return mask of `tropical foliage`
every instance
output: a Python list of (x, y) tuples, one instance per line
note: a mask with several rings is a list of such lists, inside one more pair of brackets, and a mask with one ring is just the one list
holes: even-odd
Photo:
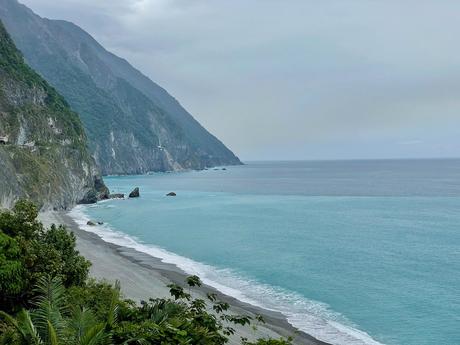
[(53, 225), (46, 232), (43, 226), (37, 219), (38, 212), (36, 207), (31, 203), (26, 201), (18, 201), (12, 211), (5, 211), (0, 213), (0, 302), (4, 311), (14, 312), (23, 307), (29, 307), (36, 293), (34, 288), (43, 276), (47, 275), (60, 278), (65, 287), (84, 285), (87, 279), (90, 263), (78, 253), (75, 247), (76, 240), (74, 234), (67, 232), (66, 228), (62, 226), (57, 227)]
[[(144, 344), (219, 345), (227, 343), (230, 336), (234, 336), (236, 327), (246, 326), (264, 321), (259, 317), (253, 318), (243, 315), (231, 314), (229, 304), (218, 300), (216, 294), (207, 294), (207, 300), (192, 297), (191, 289), (200, 287), (202, 283), (198, 276), (188, 277), (185, 282), (187, 289), (177, 284), (169, 284), (171, 298), (155, 298), (137, 303), (123, 298), (120, 293), (120, 285), (88, 279), (89, 263), (75, 249), (75, 236), (62, 226), (45, 229), (37, 219), (37, 210), (30, 202), (19, 201), (12, 211), (0, 212), (0, 344), (23, 345), (50, 345), (63, 344), (68, 345)], [(242, 345), (290, 345), (290, 340), (261, 339), (253, 343), (241, 338)]]

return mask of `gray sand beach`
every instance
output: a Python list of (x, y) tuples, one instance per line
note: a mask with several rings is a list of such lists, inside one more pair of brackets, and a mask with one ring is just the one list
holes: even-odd
[[(172, 282), (183, 285), (187, 274), (174, 265), (163, 262), (159, 259), (133, 249), (115, 245), (104, 241), (97, 235), (80, 229), (73, 219), (63, 212), (42, 212), (39, 217), (45, 226), (53, 224), (64, 224), (77, 236), (77, 247), (81, 254), (93, 263), (89, 272), (92, 277), (99, 279), (104, 279), (110, 282), (120, 281), (124, 297), (137, 301), (153, 298), (169, 297), (169, 290), (166, 286)], [(298, 330), (288, 323), (285, 316), (279, 313), (253, 306), (221, 293), (209, 286), (204, 286), (199, 290), (191, 289), (193, 297), (206, 299), (206, 294), (210, 292), (217, 294), (219, 299), (230, 304), (230, 313), (249, 315), (249, 316), (262, 315), (266, 323), (257, 325), (257, 331), (249, 327), (236, 327), (236, 334), (231, 337), (229, 344), (240, 344), (240, 337), (244, 337), (250, 340), (269, 337), (276, 338), (293, 336), (294, 344), (315, 345), (329, 345)]]

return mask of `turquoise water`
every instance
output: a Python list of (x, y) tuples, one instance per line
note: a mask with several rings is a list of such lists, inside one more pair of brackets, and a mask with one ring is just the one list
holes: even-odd
[[(109, 241), (137, 248), (174, 263), (191, 273), (197, 273), (208, 283), (231, 295), (264, 307), (283, 312), (294, 325), (326, 341), (336, 344), (460, 345), (460, 160), (412, 161), (278, 162), (256, 163), (220, 170), (105, 178), (111, 191), (127, 193), (136, 186), (140, 187), (141, 199), (113, 200), (89, 207), (78, 207), (73, 213), (83, 224), (85, 216), (107, 223), (102, 227), (90, 229)], [(177, 191), (178, 197), (163, 196), (170, 191)]]

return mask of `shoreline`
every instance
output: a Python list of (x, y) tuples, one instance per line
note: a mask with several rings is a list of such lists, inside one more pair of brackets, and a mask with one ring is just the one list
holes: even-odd
[[(90, 270), (90, 276), (97, 279), (104, 279), (112, 283), (116, 280), (120, 280), (122, 291), (124, 296), (137, 302), (151, 298), (170, 297), (167, 285), (173, 283), (183, 286), (185, 279), (189, 275), (174, 264), (164, 263), (161, 259), (145, 253), (140, 252), (132, 248), (125, 247), (104, 241), (101, 237), (94, 233), (81, 229), (67, 212), (42, 212), (39, 217), (43, 224), (47, 227), (53, 223), (66, 225), (75, 235), (77, 239), (77, 248), (81, 254), (92, 263)], [(264, 316), (265, 324), (257, 324), (256, 332), (250, 327), (235, 327), (236, 333), (230, 339), (229, 344), (240, 344), (240, 337), (245, 337), (252, 341), (258, 338), (270, 337), (275, 339), (293, 337), (293, 344), (314, 345), (331, 345), (313, 337), (306, 333), (299, 330), (290, 324), (285, 316), (279, 312), (268, 310), (239, 300), (227, 295), (208, 285), (204, 284), (200, 289), (190, 289), (194, 298), (206, 298), (206, 293), (216, 293), (219, 300), (226, 302), (230, 305), (230, 313), (242, 314), (251, 316), (260, 315)]]

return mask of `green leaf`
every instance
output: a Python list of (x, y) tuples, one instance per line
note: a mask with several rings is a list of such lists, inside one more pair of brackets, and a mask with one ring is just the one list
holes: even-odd
[(52, 345), (58, 345), (58, 340), (57, 336), (56, 331), (50, 321), (48, 321), (48, 326), (49, 344)]

